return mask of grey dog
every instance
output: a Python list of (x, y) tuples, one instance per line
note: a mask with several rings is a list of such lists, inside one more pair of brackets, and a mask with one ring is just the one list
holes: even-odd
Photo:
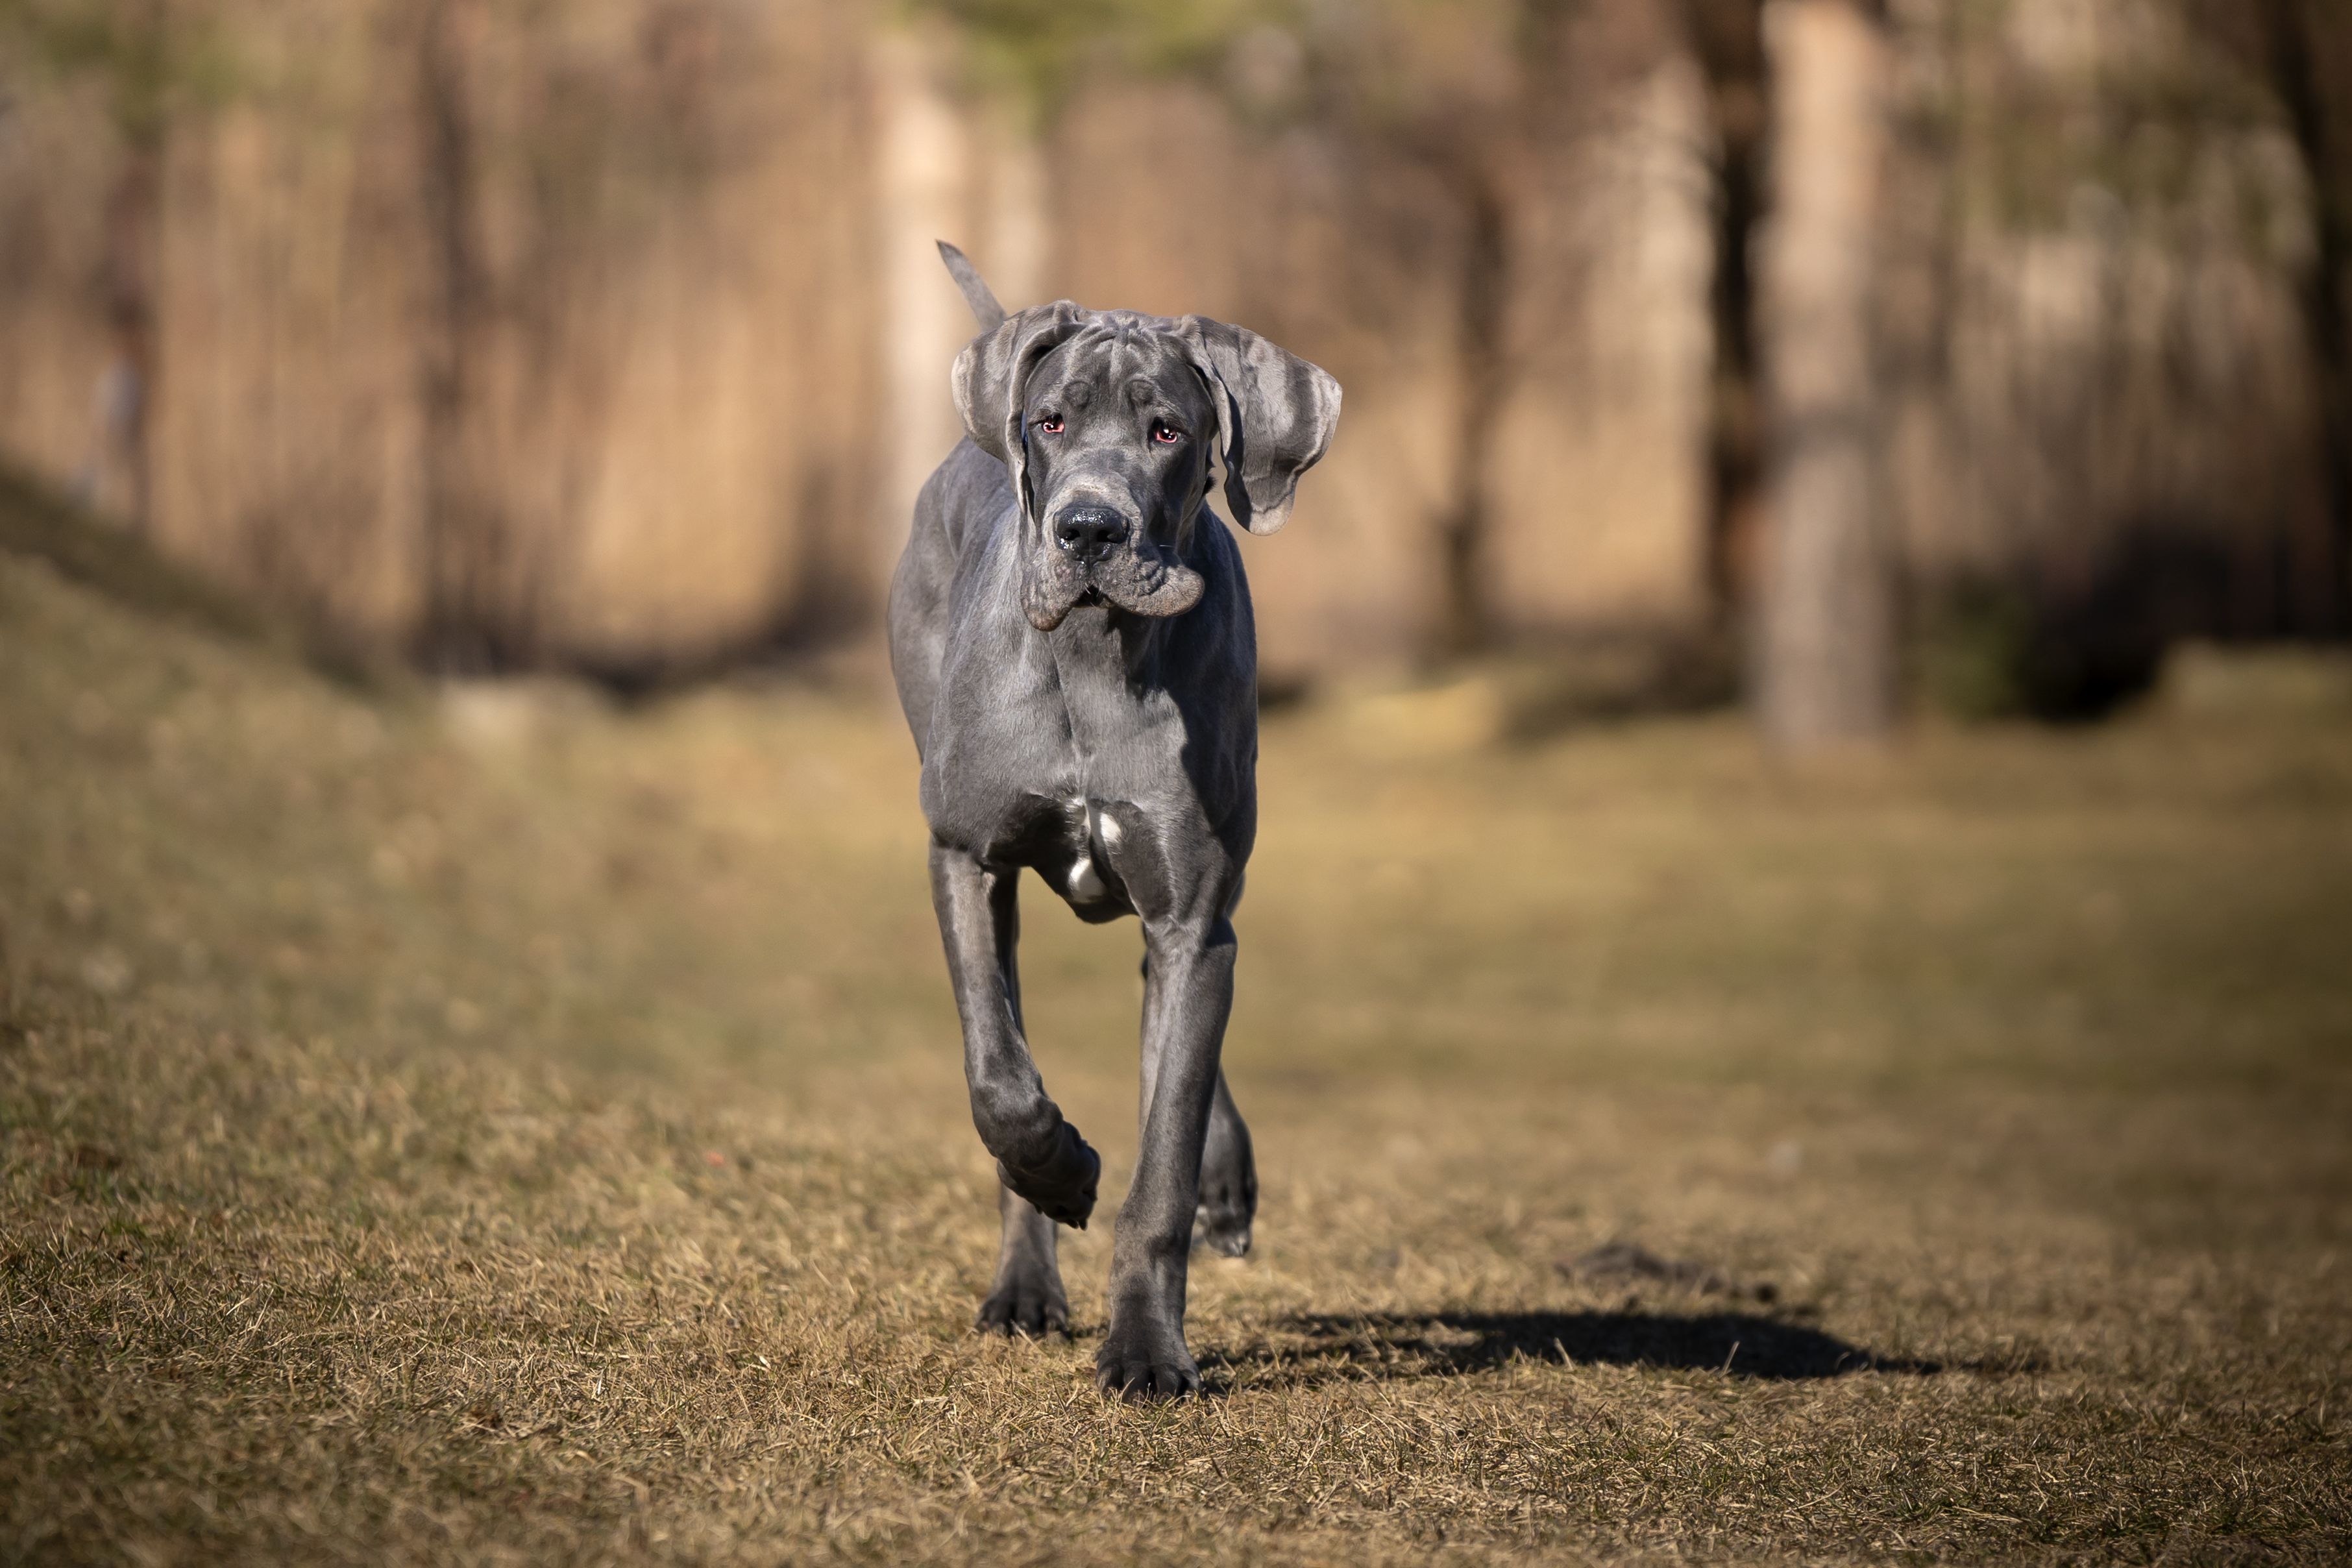
[(961, 1024), (971, 1110), (1001, 1178), (1002, 1248), (995, 1281), (977, 1317), (982, 1330), (1040, 1335), (1067, 1327), (1054, 1224), (1084, 1226), (1095, 1203), (1100, 1160), (1046, 1093), (1024, 1037), (1015, 957), (1018, 878), (1030, 868), (1088, 922), (1139, 916), (1145, 944), (1139, 1163), (1115, 1230), (1108, 1331), (1096, 1361), (1098, 1388), (1132, 1399), (1197, 1394), (1200, 1373), (1183, 1336), (1188, 1256), (1194, 1238), (1234, 1257), (1248, 1250), (1257, 1194), (1251, 1142), (1219, 1067), (1237, 951), (1231, 922), (1255, 831), (1256, 697), (1254, 623), (1238, 547), (1207, 504), (1215, 458), (1234, 521), (1267, 534), (1286, 521), (1298, 477), (1327, 450), (1342, 399), (1333, 377), (1247, 331), (1196, 316), (1172, 320), (1056, 302), (1008, 316), (961, 251), (940, 247), (982, 329), (954, 362), (952, 389), (967, 434), (924, 485), (888, 600), (892, 669), (919, 756), (934, 901)]

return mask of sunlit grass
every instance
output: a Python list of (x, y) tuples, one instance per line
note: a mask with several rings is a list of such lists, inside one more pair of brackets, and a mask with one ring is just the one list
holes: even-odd
[[(1031, 888), (1025, 999), (1050, 1086), (1108, 1157), (1104, 1220), (1067, 1243), (1076, 1342), (998, 1345), (967, 1332), (993, 1245), (989, 1166), (967, 1124), (904, 734), (878, 693), (726, 689), (625, 715), (561, 689), (372, 703), (205, 632), (131, 616), (14, 556), (0, 564), (0, 1553), (14, 1558), (428, 1557), (1477, 1562), (1550, 1556), (2342, 1557), (2352, 1546), (2344, 1415), (2352, 1111), (2352, 726), (2156, 713), (2095, 732), (1926, 731), (1891, 757), (1795, 773), (1764, 761), (1728, 718), (1623, 726), (1507, 750), (1417, 749), (1336, 705), (1271, 725), (1229, 1065), (1265, 1170), (1259, 1256), (1196, 1268), (1191, 1336), (1218, 1396), (1173, 1411), (1104, 1407), (1087, 1376), (1114, 1205), (1132, 1152), (1135, 931), (1083, 929)], [(1559, 1266), (1617, 1237), (1709, 1266), (1736, 1293), (1574, 1275)]]

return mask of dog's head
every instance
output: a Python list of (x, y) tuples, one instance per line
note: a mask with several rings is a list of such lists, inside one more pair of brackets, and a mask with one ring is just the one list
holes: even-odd
[(1258, 533), (1272, 533), (1287, 520), (1298, 477), (1325, 453), (1340, 411), (1340, 386), (1328, 374), (1246, 331), (1196, 316), (1171, 320), (1122, 311), (1094, 312), (1065, 301), (1023, 311), (972, 341), (955, 361), (952, 386), (967, 431), (977, 445), (1007, 464), (1023, 528), (1023, 611), (1038, 629), (1052, 631), (1076, 604), (1096, 598), (1138, 616), (1178, 616), (1199, 603), (1205, 583), (1184, 559), (1213, 478), (1213, 458), (1223, 466), (1225, 494), (1234, 520)]

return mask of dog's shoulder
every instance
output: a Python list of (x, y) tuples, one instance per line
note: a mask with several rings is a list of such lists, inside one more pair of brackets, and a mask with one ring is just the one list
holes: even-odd
[(918, 526), (929, 524), (940, 530), (951, 553), (961, 559), (973, 537), (1003, 515), (1013, 503), (1010, 479), (1005, 466), (965, 437), (939, 466), (927, 484), (918, 509)]

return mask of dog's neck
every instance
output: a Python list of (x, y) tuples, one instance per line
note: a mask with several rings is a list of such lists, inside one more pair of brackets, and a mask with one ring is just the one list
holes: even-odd
[[(1097, 596), (1078, 602), (1051, 631), (1027, 625), (1026, 634), (1041, 640), (1051, 653), (1065, 682), (1093, 678), (1133, 688), (1155, 683), (1158, 657), (1179, 624), (1199, 612), (1197, 607), (1174, 616), (1150, 616), (1124, 609)], [(1183, 566), (1211, 577), (1219, 570), (1202, 539), (1205, 531), (1227, 526), (1205, 501), (1205, 493), (1192, 505), (1171, 552)]]
[(1065, 682), (1097, 679), (1129, 687), (1150, 679), (1160, 647), (1176, 618), (1139, 616), (1101, 602), (1076, 605), (1053, 632), (1030, 632), (1046, 644)]

